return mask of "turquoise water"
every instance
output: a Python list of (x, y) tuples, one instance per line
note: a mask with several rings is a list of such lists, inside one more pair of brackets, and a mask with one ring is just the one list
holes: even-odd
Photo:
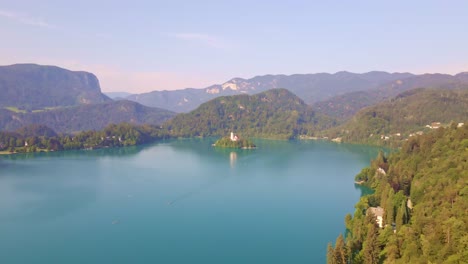
[(166, 141), (147, 146), (89, 151), (77, 151), (36, 154), (32, 156), (18, 155), (0, 157), (0, 263), (324, 263), (326, 259), (326, 245), (344, 231), (344, 215), (352, 212), (362, 190), (353, 184), (354, 175), (378, 153), (376, 148), (310, 141), (254, 141), (260, 147), (255, 150), (238, 150), (214, 149), (211, 145), (214, 139)]

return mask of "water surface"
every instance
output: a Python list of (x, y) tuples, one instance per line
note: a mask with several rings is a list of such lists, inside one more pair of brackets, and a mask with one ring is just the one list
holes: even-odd
[(255, 150), (228, 150), (211, 148), (212, 139), (163, 141), (149, 146), (86, 151), (76, 151), (7, 156), (0, 157), (0, 254), (2, 263), (325, 263), (327, 243), (345, 230), (343, 220), (346, 213), (351, 213), (362, 191), (353, 184), (354, 175), (376, 155), (377, 149), (369, 147), (311, 141), (254, 141), (260, 147)]

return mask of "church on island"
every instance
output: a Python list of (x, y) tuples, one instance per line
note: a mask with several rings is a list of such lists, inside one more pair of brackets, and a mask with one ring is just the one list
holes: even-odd
[(239, 140), (238, 136), (236, 135), (232, 132), (231, 131), (230, 140), (234, 142), (235, 142)]
[(230, 137), (228, 136), (222, 138), (216, 141), (216, 142), (212, 145), (216, 147), (237, 148), (248, 149), (252, 149), (256, 148), (255, 144), (249, 140), (244, 138), (241, 138), (233, 132), (230, 132)]

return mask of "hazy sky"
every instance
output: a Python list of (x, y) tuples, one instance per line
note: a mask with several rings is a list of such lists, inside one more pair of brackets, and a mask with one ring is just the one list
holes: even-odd
[(0, 65), (19, 63), (33, 63), (55, 65), (74, 70), (83, 70), (95, 73), (100, 80), (103, 91), (117, 91), (140, 92), (155, 90), (169, 90), (189, 87), (200, 88), (236, 77), (250, 78), (256, 75), (328, 72), (332, 73), (343, 70), (354, 72), (364, 72), (375, 70), (421, 73), (430, 72), (455, 73), (468, 70), (468, 1), (407, 1), (357, 1), (285, 1), (223, 0), (209, 1), (200, 0), (186, 1), (115, 1), (84, 0), (76, 1), (47, 0), (13, 1), (0, 0)]

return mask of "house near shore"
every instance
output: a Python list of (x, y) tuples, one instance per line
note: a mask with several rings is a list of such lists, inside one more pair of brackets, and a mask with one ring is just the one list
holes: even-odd
[(371, 213), (376, 217), (376, 222), (380, 228), (383, 228), (383, 223), (384, 209), (379, 206), (380, 207), (369, 207), (367, 211), (368, 214)]
[(429, 125), (426, 125), (427, 128), (433, 129), (437, 129), (441, 127), (441, 123), (439, 122), (433, 122)]
[(334, 138), (333, 137), (332, 142), (341, 143), (342, 142), (342, 138), (340, 137), (336, 137), (338, 138)]
[(385, 170), (383, 168), (379, 167), (376, 172), (377, 172), (385, 176), (386, 174)]

